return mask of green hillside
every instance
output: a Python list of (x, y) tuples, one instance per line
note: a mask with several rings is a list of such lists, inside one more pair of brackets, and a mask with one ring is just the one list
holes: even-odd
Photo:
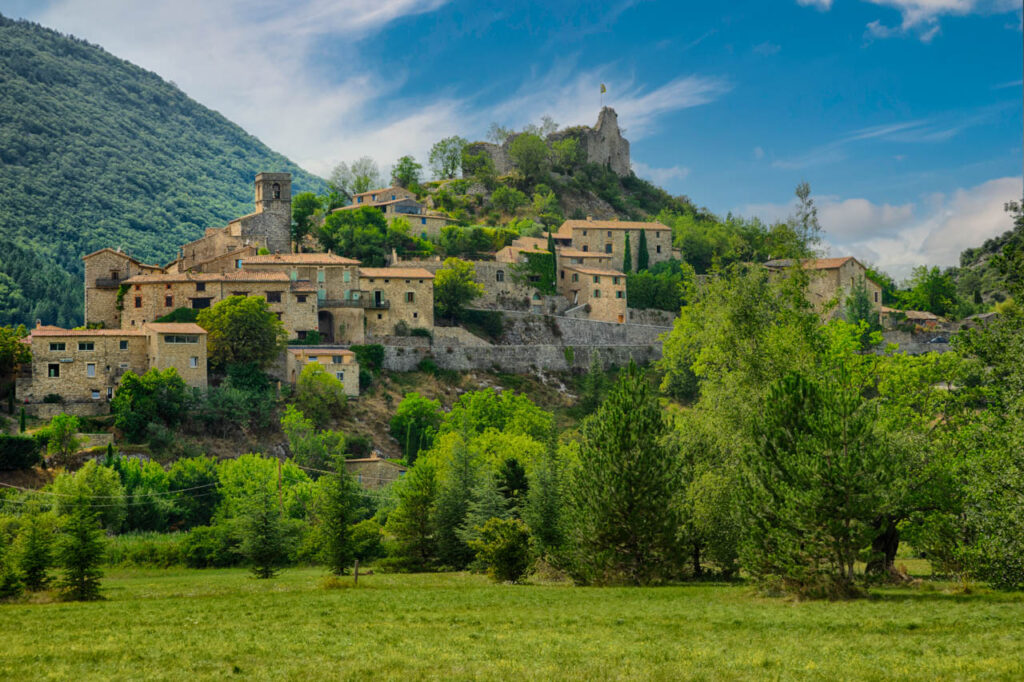
[(14, 21), (0, 16), (0, 253), (0, 325), (41, 319), (48, 323), (81, 324), (81, 255), (105, 246), (119, 247), (146, 261), (164, 262), (173, 258), (178, 245), (201, 235), (204, 227), (221, 225), (252, 210), (254, 174), (261, 171), (292, 172), (296, 191), (323, 191), (324, 184), (222, 116), (190, 99), (174, 85), (91, 44), (24, 21)]
[(999, 236), (989, 239), (980, 246), (962, 251), (960, 258), (960, 266), (953, 270), (958, 292), (964, 298), (980, 299), (987, 303), (1004, 301), (1008, 296), (1008, 283), (1006, 277), (993, 263), (993, 257), (1004, 253), (1006, 248), (1017, 249), (1024, 247), (1024, 220), (1019, 213), (1015, 213), (1015, 227)]

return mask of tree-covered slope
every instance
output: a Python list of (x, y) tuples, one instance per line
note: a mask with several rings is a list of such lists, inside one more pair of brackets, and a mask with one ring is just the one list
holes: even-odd
[(1016, 204), (1013, 211), (1015, 227), (999, 236), (989, 239), (980, 246), (962, 251), (960, 258), (960, 266), (953, 270), (958, 292), (962, 297), (987, 302), (1001, 302), (1009, 296), (1009, 287), (1005, 275), (993, 264), (993, 258), (1003, 253), (1007, 248), (1016, 249), (1024, 248), (1024, 216)]
[(204, 229), (253, 211), (253, 178), (259, 171), (292, 172), (295, 191), (322, 191), (324, 184), (219, 114), (190, 99), (174, 85), (91, 44), (24, 21), (14, 21), (0, 16), (0, 324), (40, 319), (54, 324), (81, 323), (81, 256), (104, 246), (120, 247), (143, 260), (161, 262), (173, 258), (178, 245), (201, 235)]

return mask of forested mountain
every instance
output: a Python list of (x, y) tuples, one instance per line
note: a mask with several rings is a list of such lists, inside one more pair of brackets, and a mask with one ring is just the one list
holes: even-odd
[(958, 292), (963, 297), (973, 297), (974, 301), (999, 302), (1007, 299), (1009, 286), (1005, 276), (993, 263), (993, 257), (1003, 254), (1006, 248), (1017, 249), (1024, 247), (1024, 217), (1017, 206), (1014, 211), (1015, 227), (999, 236), (990, 239), (978, 247), (965, 250), (961, 254), (959, 267), (953, 270)]
[(323, 191), (323, 182), (276, 153), (223, 116), (193, 101), (174, 85), (91, 44), (30, 23), (0, 17), (0, 325), (35, 320), (66, 325), (81, 324), (82, 290), (82, 255), (105, 246), (120, 247), (145, 261), (164, 262), (173, 258), (178, 245), (201, 235), (205, 227), (223, 225), (229, 220), (252, 211), (254, 174), (261, 171), (293, 173), (295, 191)]

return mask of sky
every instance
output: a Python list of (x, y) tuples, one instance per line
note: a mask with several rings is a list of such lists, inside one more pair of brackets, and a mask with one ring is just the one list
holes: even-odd
[(1003, 203), (1022, 196), (1022, 21), (1020, 0), (753, 0), (745, 1), (493, 2), (489, 0), (216, 0), (0, 0), (0, 11), (84, 38), (177, 84), (187, 95), (218, 111), (310, 171), (326, 176), (336, 163), (371, 155), (384, 170), (406, 153), (425, 164), (431, 144), (451, 134), (481, 140), (492, 121), (516, 129), (550, 114), (561, 125), (594, 124), (602, 101), (617, 109), (637, 174), (722, 216), (731, 213), (776, 221), (791, 213), (794, 186), (807, 180), (816, 198), (829, 255), (854, 255), (902, 279), (916, 264), (956, 265), (960, 251), (1011, 228)]

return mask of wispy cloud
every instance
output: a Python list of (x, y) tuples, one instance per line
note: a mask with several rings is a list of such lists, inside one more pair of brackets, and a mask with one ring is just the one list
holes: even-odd
[(752, 51), (756, 54), (763, 56), (771, 56), (777, 54), (781, 51), (781, 46), (771, 42), (763, 42), (753, 47)]
[[(310, 171), (326, 175), (336, 162), (370, 155), (384, 168), (405, 153), (425, 161), (431, 143), (448, 135), (481, 136), (492, 121), (519, 126), (550, 113), (562, 125), (593, 124), (599, 105), (599, 83), (608, 84), (605, 103), (615, 107), (632, 140), (653, 132), (658, 120), (670, 112), (711, 102), (730, 90), (729, 81), (719, 76), (683, 76), (654, 87), (622, 74), (616, 64), (598, 65), (582, 71), (572, 56), (538, 71), (524, 67), (521, 86), (503, 97), (460, 94), (441, 83), (429, 94), (411, 96), (405, 86), (409, 75), (399, 66), (369, 62), (360, 54), (363, 41), (378, 38), (398, 20), (441, 9), (449, 0), (303, 0), (286, 4), (267, 0), (177, 0), (173, 3), (143, 3), (130, 0), (58, 0), (34, 20), (100, 44), (112, 52), (174, 81), (190, 96), (225, 115)], [(329, 41), (340, 64), (325, 64), (320, 48)], [(635, 3), (631, 0), (617, 4), (605, 17), (608, 23)]]
[(632, 166), (635, 173), (640, 177), (648, 180), (660, 186), (665, 187), (669, 186), (676, 182), (684, 180), (691, 172), (689, 168), (676, 165), (666, 168), (653, 167), (641, 162), (633, 161)]
[(890, 26), (876, 20), (869, 23), (866, 28), (865, 37), (871, 39), (881, 39), (912, 34), (924, 42), (930, 42), (941, 30), (940, 19), (945, 16), (964, 16), (970, 14), (1001, 14), (1021, 10), (1020, 3), (1015, 0), (866, 0), (872, 4), (895, 9), (901, 14), (900, 24)]
[[(1024, 185), (1018, 176), (990, 180), (974, 187), (958, 189), (948, 194), (933, 194), (922, 197), (919, 201), (901, 204), (876, 203), (864, 198), (815, 197), (830, 255), (852, 255), (877, 265), (898, 279), (908, 276), (913, 267), (922, 264), (948, 266), (957, 264), (960, 253), (1012, 228), (1012, 221), (1003, 208), (1005, 202), (1021, 197)], [(783, 219), (793, 213), (794, 203), (749, 205), (738, 208), (737, 213), (771, 221)]]
[(802, 6), (807, 6), (814, 7), (822, 11), (828, 11), (832, 5), (832, 0), (797, 0), (797, 3)]

